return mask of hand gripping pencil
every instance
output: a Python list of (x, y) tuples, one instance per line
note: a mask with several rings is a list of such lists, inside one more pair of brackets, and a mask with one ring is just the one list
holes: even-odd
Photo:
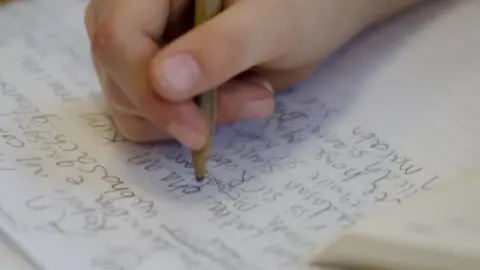
[[(207, 164), (210, 157), (213, 137), (215, 133), (216, 117), (217, 96), (216, 89), (212, 89), (195, 98), (196, 103), (200, 108), (209, 126), (209, 137), (207, 142), (202, 149), (193, 152), (192, 157), (197, 182), (203, 180), (207, 169)], [(218, 14), (222, 9), (222, 0), (195, 0), (195, 26), (197, 26), (208, 20)]]

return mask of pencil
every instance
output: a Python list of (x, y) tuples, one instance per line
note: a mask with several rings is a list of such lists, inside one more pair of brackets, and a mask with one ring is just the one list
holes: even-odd
[[(206, 144), (199, 150), (192, 153), (192, 159), (195, 172), (196, 181), (202, 181), (204, 178), (207, 171), (207, 164), (210, 157), (213, 137), (215, 133), (215, 129), (217, 113), (216, 111), (217, 101), (217, 89), (212, 89), (195, 98), (196, 103), (202, 111), (203, 115), (206, 120), (209, 127), (209, 137)], [(195, 0), (195, 27), (210, 19), (222, 11), (222, 0)]]

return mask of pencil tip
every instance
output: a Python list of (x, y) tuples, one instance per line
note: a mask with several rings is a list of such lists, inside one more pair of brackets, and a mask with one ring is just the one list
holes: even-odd
[(201, 168), (196, 168), (195, 173), (196, 180), (199, 182), (203, 181), (205, 177), (205, 171), (202, 166)]
[(207, 161), (206, 157), (208, 153), (208, 151), (204, 149), (200, 150), (202, 151), (194, 152), (193, 157), (193, 165), (195, 173), (196, 180), (200, 182), (204, 179), (206, 172), (206, 165)]

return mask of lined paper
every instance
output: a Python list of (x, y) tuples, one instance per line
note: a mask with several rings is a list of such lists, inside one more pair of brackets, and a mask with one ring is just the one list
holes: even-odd
[(479, 80), (480, 58), (476, 51), (480, 44), (480, 36), (474, 29), (479, 20), (474, 11), (480, 7), (477, 1), (447, 2), (430, 6), (378, 31), (374, 31), (339, 53), (308, 80), (291, 91), (278, 96), (276, 114), (268, 120), (240, 123), (220, 128), (215, 140), (208, 179), (201, 183), (195, 182), (189, 151), (177, 144), (136, 145), (126, 141), (116, 130), (105, 109), (88, 54), (89, 46), (82, 25), (84, 1), (45, 1), (18, 3), (0, 9), (0, 23), (14, 18), (2, 14), (15, 14), (36, 23), (32, 26), (20, 23), (15, 31), (1, 27), (0, 53), (0, 226), (37, 265), (45, 270), (108, 269), (148, 270), (163, 267), (170, 269), (272, 269), (305, 270), (312, 251), (322, 245), (325, 238), (338, 230), (350, 227), (363, 217), (381, 208), (398, 205), (445, 178), (475, 166), (480, 161), (480, 124), (476, 119), (480, 109), (474, 102), (480, 98)]

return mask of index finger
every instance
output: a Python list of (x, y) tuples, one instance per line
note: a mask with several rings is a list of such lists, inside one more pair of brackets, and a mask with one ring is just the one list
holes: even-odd
[(156, 126), (160, 130), (165, 130), (189, 148), (196, 149), (202, 146), (208, 135), (208, 130), (199, 110), (192, 101), (187, 101), (173, 104), (158, 97), (153, 91), (147, 75), (150, 62), (158, 50), (157, 38), (161, 35), (166, 25), (169, 14), (169, 0), (142, 0), (132, 1), (98, 0), (99, 5), (105, 5), (98, 19), (99, 25), (94, 31), (92, 43), (92, 49), (96, 60), (99, 64), (119, 86), (123, 92), (138, 110), (140, 114)]

